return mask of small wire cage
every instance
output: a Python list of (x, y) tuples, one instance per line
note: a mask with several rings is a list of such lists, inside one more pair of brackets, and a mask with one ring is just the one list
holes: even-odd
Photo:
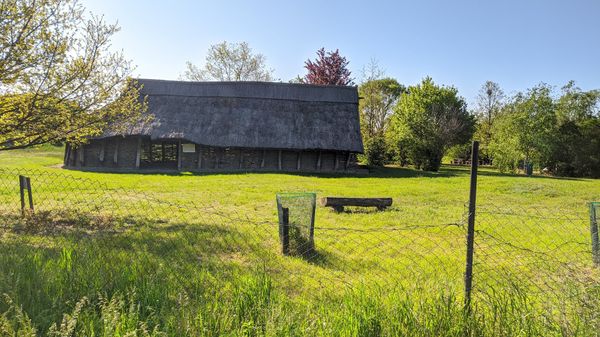
[(312, 255), (315, 249), (314, 238), (314, 228), (316, 204), (316, 193), (280, 193), (276, 195), (279, 221), (279, 236), (283, 254), (288, 255), (308, 257)]

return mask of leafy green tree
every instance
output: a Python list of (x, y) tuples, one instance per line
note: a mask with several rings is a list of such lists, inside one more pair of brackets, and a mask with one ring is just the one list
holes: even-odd
[(266, 57), (262, 54), (254, 52), (247, 42), (233, 43), (223, 42), (210, 46), (203, 68), (199, 67), (188, 61), (186, 65), (187, 69), (181, 77), (186, 80), (197, 81), (273, 81), (273, 70), (269, 68), (266, 63)]
[(372, 166), (382, 166), (387, 163), (390, 156), (390, 150), (386, 144), (385, 134), (388, 127), (390, 117), (397, 102), (402, 92), (405, 91), (405, 87), (400, 84), (393, 78), (383, 78), (379, 79), (373, 79), (363, 83), (359, 87), (359, 94), (361, 98), (359, 105), (361, 131), (365, 147), (365, 153), (368, 164)]
[(373, 79), (363, 83), (358, 88), (361, 99), (359, 102), (359, 108), (361, 120), (361, 127), (364, 139), (368, 139), (376, 135), (385, 133), (391, 116), (401, 94), (406, 90), (404, 86), (398, 83), (398, 81), (392, 78), (383, 78), (379, 79)]
[(401, 158), (406, 158), (416, 167), (423, 170), (434, 171), (439, 170), (444, 152), (454, 145), (463, 144), (470, 140), (474, 131), (474, 117), (467, 112), (466, 105), (463, 98), (459, 97), (457, 88), (436, 85), (432, 79), (427, 77), (419, 85), (408, 87), (408, 93), (402, 95), (396, 108), (390, 124), (389, 136), (398, 146), (398, 153)]
[(553, 175), (600, 177), (600, 118), (599, 113), (600, 91), (596, 90), (584, 92), (571, 81), (562, 88), (562, 94), (556, 99), (550, 86), (541, 84), (515, 96), (495, 121), (490, 148), (494, 157), (494, 163), (502, 170), (506, 171), (510, 170), (514, 171), (527, 164), (533, 164)]
[(362, 74), (361, 83), (358, 87), (358, 92), (360, 99), (358, 103), (358, 107), (360, 115), (360, 127), (366, 154), (359, 156), (360, 160), (364, 161), (371, 166), (382, 166), (390, 162), (393, 155), (393, 149), (389, 146), (385, 136), (385, 131), (388, 126), (390, 117), (404, 87), (398, 83), (395, 79), (389, 78), (385, 78), (385, 71), (379, 67), (377, 60), (373, 59), (362, 69)]
[(373, 59), (367, 66), (363, 68), (363, 77), (358, 89), (360, 98), (359, 103), (360, 120), (362, 136), (365, 148), (365, 154), (363, 157), (369, 166), (382, 166), (391, 160), (393, 149), (388, 145), (385, 135), (389, 123), (389, 119), (400, 96), (405, 90), (404, 86), (398, 83), (395, 79), (384, 76), (384, 72), (379, 66), (376, 60)]
[(564, 176), (577, 176), (600, 177), (600, 117), (599, 112), (600, 90), (595, 90), (584, 92), (571, 81), (562, 88), (562, 94), (556, 103), (557, 127), (557, 132), (554, 138), (553, 149), (549, 161), (545, 164), (552, 174)]
[[(468, 160), (470, 160), (471, 156), (472, 142), (461, 144), (450, 147), (444, 154), (445, 157), (450, 160), (459, 159), (463, 161), (463, 163)], [(472, 139), (478, 139), (476, 131), (475, 133)], [(482, 159), (480, 156), (480, 160), (486, 160)]]
[(90, 136), (99, 135), (109, 125), (116, 131), (129, 127), (135, 122), (146, 117), (142, 116), (145, 106), (143, 100), (139, 100), (139, 87), (129, 79), (132, 69), (130, 64), (121, 53), (110, 51), (110, 39), (119, 29), (117, 25), (105, 23), (101, 17), (89, 16), (77, 0), (0, 0), (0, 150), (18, 149), (46, 143), (65, 140), (77, 144)]
[(550, 158), (554, 144), (554, 137), (557, 131), (556, 125), (557, 119), (554, 102), (551, 93), (551, 87), (543, 83), (523, 93), (518, 93), (506, 107), (501, 115), (497, 117), (492, 130), (492, 138), (490, 144), (490, 151), (494, 159), (494, 163), (501, 171), (516, 171), (522, 162), (525, 165), (534, 164), (542, 169)]
[[(600, 166), (598, 162), (600, 150), (597, 139), (600, 135), (600, 124), (598, 121), (588, 120), (581, 123), (577, 123), (569, 121), (559, 125), (555, 138), (555, 146), (545, 167), (553, 174), (561, 176), (584, 176), (597, 177), (600, 173), (598, 169)], [(596, 142), (596, 146), (592, 145)]]
[(486, 81), (479, 91), (477, 98), (475, 113), (477, 120), (476, 129), (474, 138), (480, 140), (480, 158), (485, 161), (489, 162), (493, 161), (489, 152), (489, 145), (491, 141), (494, 121), (502, 110), (505, 103), (505, 96), (503, 91), (498, 84), (492, 81)]
[(558, 121), (559, 123), (572, 122), (581, 122), (595, 117), (599, 117), (600, 113), (599, 100), (600, 102), (600, 90), (593, 90), (585, 92), (576, 86), (574, 81), (569, 81), (562, 89), (562, 94), (558, 100), (556, 108)]

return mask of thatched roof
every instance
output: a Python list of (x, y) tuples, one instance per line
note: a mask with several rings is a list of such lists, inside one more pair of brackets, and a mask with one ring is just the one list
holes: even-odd
[(139, 79), (138, 82), (143, 86), (141, 92), (148, 100), (148, 112), (155, 117), (150, 125), (131, 133), (147, 135), (154, 139), (177, 138), (208, 146), (268, 148), (305, 150), (310, 149), (333, 150), (363, 152), (363, 146), (360, 132), (357, 87), (323, 86), (296, 84), (260, 82), (192, 82)]

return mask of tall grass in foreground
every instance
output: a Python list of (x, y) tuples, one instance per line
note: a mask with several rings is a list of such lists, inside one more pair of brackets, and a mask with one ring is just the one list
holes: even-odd
[(239, 270), (229, 273), (207, 266), (198, 268), (183, 281), (170, 275), (173, 270), (147, 260), (119, 258), (118, 251), (109, 260), (99, 259), (108, 255), (92, 250), (84, 253), (65, 248), (43, 254), (8, 247), (4, 244), (0, 272), (0, 288), (5, 292), (0, 303), (0, 335), (5, 336), (466, 336), (597, 336), (600, 326), (597, 296), (599, 291), (591, 292), (589, 301), (567, 304), (553, 313), (546, 312), (534, 304), (527, 295), (518, 289), (508, 289), (477, 300), (470, 315), (464, 313), (461, 297), (447, 291), (432, 292), (395, 291), (391, 293), (381, 289), (359, 287), (336, 294), (316, 293), (304, 296), (289, 297), (274, 286), (271, 278), (261, 267), (247, 273)]
[(586, 315), (565, 325), (560, 321), (551, 321), (527, 303), (527, 299), (515, 294), (506, 294), (487, 307), (477, 306), (470, 316), (465, 314), (460, 303), (455, 296), (442, 294), (427, 300), (413, 294), (396, 294), (389, 296), (378, 296), (367, 291), (359, 290), (352, 291), (339, 298), (323, 298), (321, 302), (302, 303), (292, 301), (274, 292), (265, 276), (258, 274), (253, 277), (241, 279), (228, 296), (196, 302), (182, 296), (180, 306), (159, 314), (153, 307), (143, 307), (135, 289), (123, 294), (118, 292), (109, 297), (99, 296), (94, 300), (85, 297), (72, 304), (70, 310), (44, 330), (35, 325), (25, 309), (7, 295), (4, 300), (5, 309), (0, 319), (0, 332), (4, 336), (33, 336), (37, 335), (60, 336), (466, 336), (598, 336), (598, 318), (588, 321)]
[[(600, 329), (600, 288), (592, 281), (586, 289), (581, 283), (565, 284), (565, 294), (531, 294), (528, 287), (519, 287), (519, 282), (509, 282), (504, 278), (498, 288), (476, 293), (472, 312), (466, 316), (457, 286), (440, 284), (443, 280), (433, 278), (429, 280), (411, 279), (413, 285), (391, 289), (373, 284), (340, 289), (335, 284), (311, 291), (294, 282), (303, 280), (270, 268), (249, 257), (242, 246), (231, 245), (227, 228), (210, 228), (193, 226), (175, 227), (171, 224), (139, 224), (132, 229), (109, 218), (108, 223), (77, 217), (71, 218), (64, 214), (53, 218), (40, 213), (35, 217), (26, 217), (0, 232), (0, 336), (344, 336), (597, 336)], [(544, 296), (562, 298), (547, 306)], [(388, 274), (392, 280), (407, 282), (403, 276)], [(321, 275), (308, 274), (303, 278), (317, 278)]]

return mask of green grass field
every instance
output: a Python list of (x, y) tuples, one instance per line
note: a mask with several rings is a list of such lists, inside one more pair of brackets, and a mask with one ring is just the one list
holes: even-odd
[[(272, 173), (190, 174), (114, 174), (61, 170), (62, 148), (48, 146), (32, 150), (0, 153), (0, 196), (3, 228), (0, 232), (0, 291), (4, 297), (0, 304), (0, 333), (4, 335), (117, 336), (133, 335), (212, 336), (299, 336), (508, 335), (570, 335), (597, 336), (600, 326), (598, 268), (593, 267), (590, 248), (588, 202), (600, 199), (600, 180), (515, 176), (481, 169), (478, 193), (479, 207), (475, 253), (473, 311), (467, 316), (462, 309), (465, 247), (464, 206), (468, 199), (469, 173), (466, 168), (446, 166), (439, 173), (427, 173), (405, 168), (382, 168), (365, 175), (305, 175)], [(316, 253), (307, 258), (282, 256), (279, 251), (275, 195), (284, 192), (315, 192), (319, 196), (391, 196), (395, 205), (382, 213), (355, 209), (339, 214), (325, 208), (317, 207), (315, 237)], [(16, 171), (32, 176), (36, 213), (21, 218)]]

